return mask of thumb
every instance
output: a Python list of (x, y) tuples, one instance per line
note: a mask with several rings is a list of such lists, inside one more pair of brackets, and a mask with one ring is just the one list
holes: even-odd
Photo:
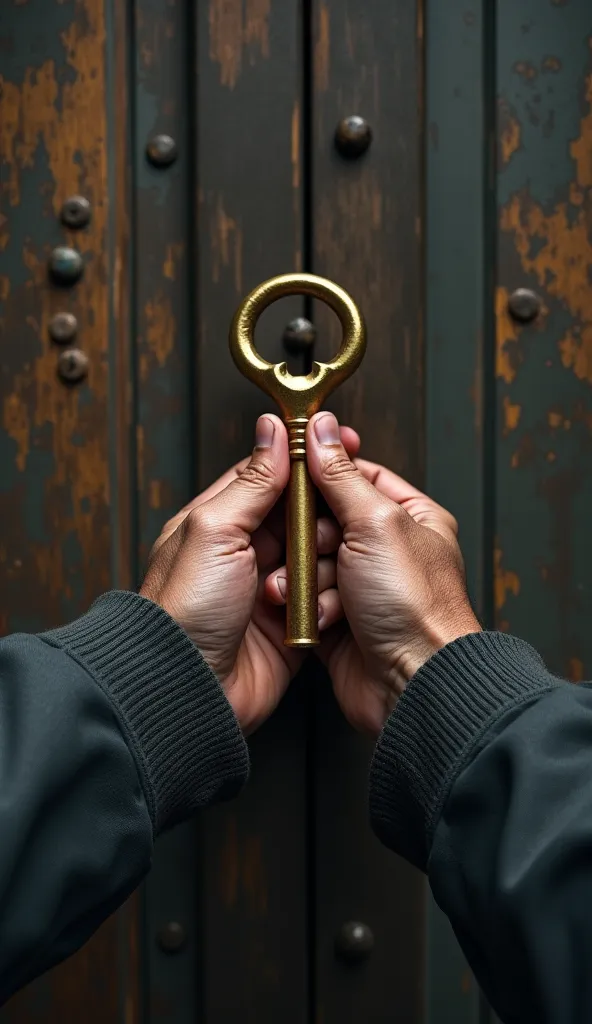
[(278, 499), (285, 488), (289, 478), (289, 454), (286, 427), (276, 415), (266, 414), (257, 420), (255, 435), (255, 444), (250, 461), (238, 476), (214, 497), (201, 507), (210, 520), (222, 525), (236, 526), (250, 535), (259, 527)]
[(349, 521), (370, 515), (373, 509), (384, 500), (377, 490), (360, 472), (351, 460), (341, 442), (338, 421), (332, 413), (322, 412), (312, 417), (308, 425), (306, 447), (308, 464), (311, 477), (342, 527)]

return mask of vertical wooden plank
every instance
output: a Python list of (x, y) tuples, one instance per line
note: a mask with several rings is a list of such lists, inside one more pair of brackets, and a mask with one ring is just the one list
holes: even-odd
[[(493, 200), (491, 129), (494, 123), (495, 101), (488, 53), (492, 52), (492, 37), (487, 5), (481, 0), (451, 0), (446, 5), (428, 4), (426, 27), (427, 183), (426, 208), (426, 361), (427, 491), (457, 517), (471, 596), (479, 615), (488, 621), (491, 574), (488, 497), (491, 492), (492, 468), (487, 425), (491, 420), (490, 397), (493, 373), (491, 328), (493, 323), (491, 267), (494, 242), (489, 212)], [(427, 1017), (429, 1024), (478, 1024), (480, 1010), (478, 990), (446, 918), (431, 899), (428, 906)]]
[[(193, 457), (192, 416), (193, 397), (192, 252), (194, 234), (192, 101), (189, 92), (192, 81), (188, 35), (193, 25), (189, 10), (178, 0), (135, 0), (135, 176), (136, 192), (135, 269), (137, 302), (136, 317), (138, 393), (138, 507), (141, 568), (164, 521), (189, 500), (194, 482), (192, 474)], [(171, 166), (154, 166), (146, 156), (147, 143), (159, 134), (171, 135), (177, 146), (177, 158)]]
[[(423, 477), (422, 288), (421, 248), (422, 242), (422, 12), (415, 3), (366, 4), (356, 0), (344, 5), (335, 0), (315, 0), (313, 7), (313, 66), (312, 117), (313, 127), (312, 248), (313, 270), (349, 289), (364, 311), (369, 331), (368, 351), (361, 369), (334, 397), (333, 406), (341, 419), (361, 430), (364, 453), (421, 483)], [(372, 745), (354, 734), (337, 711), (326, 680), (319, 678), (314, 772), (316, 900), (316, 966), (315, 1019), (331, 1024), (344, 1020), (380, 1021), (397, 1018), (412, 1024), (423, 1019), (424, 943), (424, 883), (421, 876), (380, 846), (367, 822), (367, 772)], [(352, 919), (367, 923), (376, 935), (371, 957), (354, 969), (336, 960), (333, 943), (342, 923)], [(360, 159), (348, 161), (335, 152), (333, 138), (337, 122), (354, 113), (368, 119), (374, 133), (371, 148)], [(339, 341), (335, 322), (320, 305), (314, 315), (320, 329), (319, 354), (336, 351)]]
[[(125, 319), (125, 307), (116, 288), (124, 281), (126, 225), (116, 221), (122, 203), (109, 191), (123, 188), (121, 136), (113, 130), (113, 100), (117, 93), (120, 118), (125, 91), (124, 37), (115, 46), (114, 8), (104, 0), (54, 1), (4, 4), (1, 17), (3, 52), (0, 97), (0, 309), (1, 343), (0, 515), (4, 526), (0, 552), (0, 623), (2, 631), (39, 630), (68, 620), (83, 612), (95, 596), (112, 585), (126, 585), (130, 577), (129, 475), (121, 469), (126, 447), (121, 438), (116, 452), (109, 443), (130, 416), (123, 381), (111, 370), (117, 320)], [(133, 902), (110, 920), (78, 955), (20, 994), (2, 1012), (3, 1021), (138, 1020), (136, 908)], [(88, 381), (75, 388), (65, 387), (57, 377), (58, 348), (48, 338), (49, 317), (64, 309), (76, 314), (79, 324), (78, 343), (90, 359)], [(77, 246), (85, 261), (84, 279), (71, 290), (59, 290), (48, 281), (47, 260), (52, 247), (65, 242)], [(92, 222), (83, 232), (69, 233), (59, 223), (61, 204), (72, 194), (84, 194), (92, 204)]]
[[(177, 0), (135, 0), (133, 15), (135, 68), (134, 93), (134, 183), (135, 229), (134, 233), (136, 372), (137, 376), (138, 564), (141, 576), (145, 568), (147, 555), (164, 522), (189, 500), (194, 489), (193, 464), (193, 373), (194, 325), (192, 314), (194, 220), (192, 56), (192, 6)], [(199, 1018), (200, 979), (197, 934), (198, 857), (196, 827), (193, 821), (172, 831), (156, 843), (152, 869), (144, 888), (147, 1012), (149, 1024), (194, 1024)], [(155, 166), (147, 157), (147, 145), (160, 133), (174, 138), (178, 153), (173, 165)], [(159, 936), (170, 921), (180, 924), (187, 940), (175, 953), (162, 948)]]
[[(592, 458), (590, 404), (592, 333), (592, 290), (589, 283), (592, 260), (592, 23), (586, 0), (540, 4), (526, 0), (517, 5), (501, 0), (497, 3), (498, 170), (497, 185), (496, 396), (495, 506), (494, 591), (496, 625), (531, 640), (554, 671), (576, 682), (592, 673), (592, 640), (589, 629), (592, 596), (588, 582), (592, 566), (589, 513), (592, 496)], [(522, 325), (511, 318), (507, 302), (516, 288), (531, 288), (541, 299), (542, 311), (535, 321)]]
[[(590, 403), (592, 375), (592, 292), (589, 269), (592, 264), (592, 21), (586, 0), (544, 4), (523, 0), (519, 6), (500, 0), (498, 7), (497, 68), (499, 99), (497, 354), (497, 411), (495, 595), (497, 625), (531, 640), (555, 671), (577, 681), (592, 673), (591, 593), (588, 581), (592, 568), (589, 510), (592, 497), (592, 457)], [(544, 310), (535, 322), (521, 326), (508, 315), (508, 297), (518, 287), (532, 288), (541, 298)]]
[[(234, 309), (247, 290), (271, 275), (301, 268), (301, 181), (300, 18), (297, 0), (270, 0), (265, 3), (214, 0), (197, 6), (197, 169), (199, 194), (198, 285), (198, 444), (200, 484), (209, 482), (250, 449), (255, 416), (269, 407), (269, 402), (239, 375), (228, 354), (228, 328)], [(302, 687), (294, 686), (276, 716), (251, 740), (252, 778), (241, 800), (203, 816), (202, 951), (204, 985), (203, 1018), (210, 1024), (222, 1024), (238, 1019), (265, 1024), (300, 1024), (307, 1019), (306, 941), (305, 722)], [(285, 323), (303, 309), (300, 299), (281, 301), (264, 315), (257, 341), (259, 349), (275, 362), (285, 357), (281, 339)]]

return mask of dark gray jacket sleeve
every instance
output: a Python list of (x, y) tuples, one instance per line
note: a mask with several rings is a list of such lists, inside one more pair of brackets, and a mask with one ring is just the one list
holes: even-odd
[(385, 843), (427, 872), (434, 896), (451, 921), (464, 952), (484, 992), (504, 1024), (590, 1024), (592, 1016), (592, 685), (571, 685), (549, 674), (533, 648), (512, 636), (486, 633), (458, 640), (430, 660), (413, 679), (379, 740), (371, 773), (371, 811), (374, 828)]
[(248, 755), (239, 726), (216, 678), (182, 630), (156, 605), (132, 593), (111, 593), (101, 598), (85, 616), (67, 627), (38, 636), (15, 635), (0, 641), (0, 1004), (27, 981), (76, 950), (139, 883), (149, 867), (154, 836), (207, 804), (234, 795), (247, 779)]

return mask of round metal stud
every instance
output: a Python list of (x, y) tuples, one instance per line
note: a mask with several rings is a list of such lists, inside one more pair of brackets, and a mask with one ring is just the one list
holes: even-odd
[(59, 312), (52, 317), (49, 323), (49, 334), (52, 340), (59, 344), (68, 344), (75, 340), (78, 328), (78, 322), (76, 317), (72, 314), (68, 312)]
[(542, 302), (540, 298), (534, 291), (524, 288), (517, 288), (510, 296), (508, 302), (509, 311), (512, 317), (519, 322), (526, 323), (532, 322), (538, 315), (542, 307)]
[(288, 323), (284, 331), (283, 338), (284, 344), (287, 350), (294, 353), (301, 353), (308, 350), (314, 343), (316, 336), (316, 329), (312, 322), (304, 317), (297, 317)]
[(54, 282), (62, 286), (70, 286), (74, 284), (81, 278), (84, 268), (82, 257), (78, 251), (68, 246), (58, 246), (52, 252), (49, 259), (49, 270)]
[(60, 355), (58, 361), (58, 372), (61, 379), (65, 382), (71, 384), (78, 383), (86, 377), (89, 363), (88, 358), (84, 352), (77, 348), (73, 348), (63, 351)]
[(159, 931), (157, 937), (158, 944), (162, 951), (169, 953), (175, 953), (180, 951), (184, 946), (187, 938), (185, 929), (179, 922), (171, 921), (164, 925)]
[(368, 957), (374, 946), (374, 938), (372, 930), (365, 923), (351, 921), (345, 923), (340, 930), (335, 941), (336, 952), (341, 959), (349, 963), (359, 963)]
[(370, 146), (372, 139), (372, 130), (368, 122), (359, 115), (350, 115), (339, 122), (335, 134), (335, 145), (342, 156), (352, 159), (360, 157)]
[(89, 201), (83, 196), (74, 195), (68, 198), (64, 203), (62, 207), (61, 216), (62, 223), (71, 229), (77, 230), (83, 228), (88, 225), (91, 217), (91, 206)]
[(177, 145), (174, 139), (170, 136), (166, 134), (156, 134), (147, 142), (146, 153), (149, 160), (154, 166), (161, 168), (169, 166), (175, 162), (178, 154)]

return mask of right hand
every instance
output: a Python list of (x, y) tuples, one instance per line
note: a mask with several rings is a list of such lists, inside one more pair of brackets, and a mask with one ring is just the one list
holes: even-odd
[[(463, 559), (457, 541), (457, 524), (449, 513), (404, 480), (383, 467), (357, 458), (353, 463), (340, 440), (338, 423), (332, 414), (324, 412), (312, 417), (306, 438), (310, 474), (342, 529), (342, 541), (335, 563), (324, 559), (318, 566), (324, 588), (337, 586), (333, 601), (341, 601), (347, 620), (327, 631), (318, 653), (329, 669), (337, 699), (349, 721), (357, 728), (377, 736), (410, 678), (434, 653), (458, 637), (481, 630), (466, 593)], [(285, 574), (285, 567), (272, 574), (266, 582), (266, 595), (277, 604), (283, 603), (275, 580)]]

